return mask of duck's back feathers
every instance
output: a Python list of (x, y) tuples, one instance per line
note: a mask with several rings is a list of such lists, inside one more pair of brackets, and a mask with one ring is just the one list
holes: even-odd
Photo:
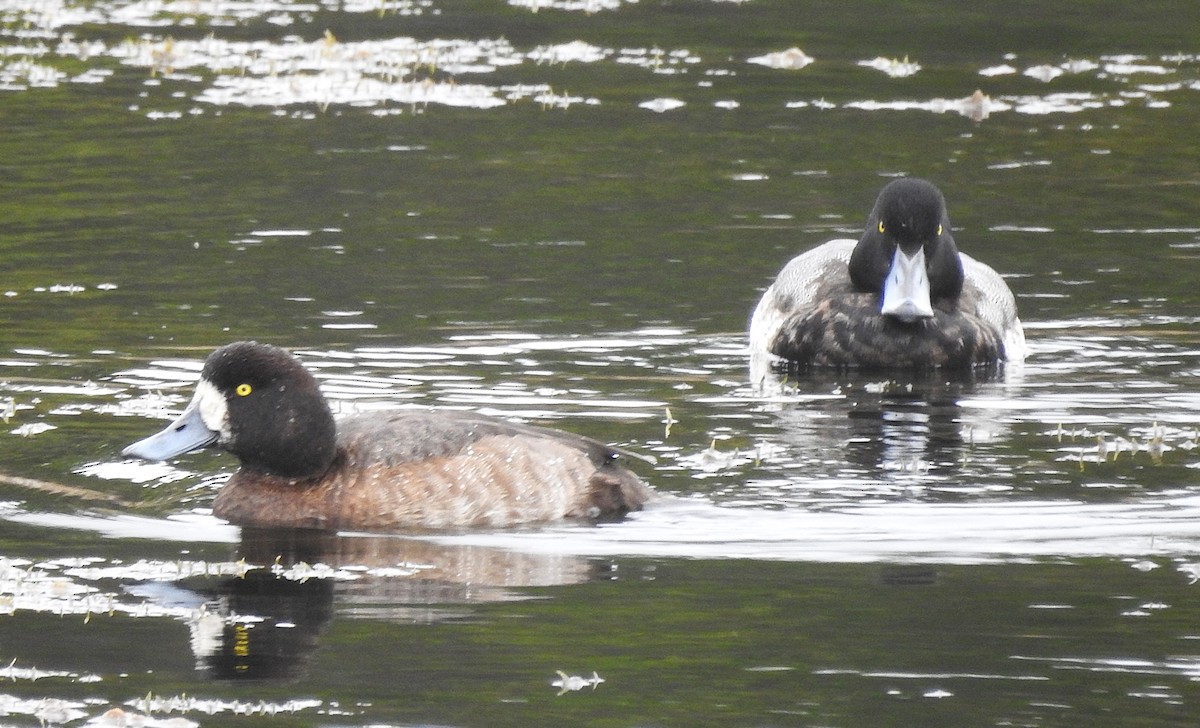
[(481, 440), (498, 436), (554, 440), (583, 451), (597, 464), (607, 462), (621, 453), (617, 448), (571, 432), (513, 422), (473, 412), (453, 410), (403, 410), (358, 415), (345, 418), (338, 422), (339, 439), (343, 442), (356, 439), (360, 444), (359, 451), (364, 458), (389, 464), (401, 464), (425, 459), (459, 454)]

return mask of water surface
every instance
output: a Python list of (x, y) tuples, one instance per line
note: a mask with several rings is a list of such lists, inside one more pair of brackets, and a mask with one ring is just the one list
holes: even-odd
[[(1200, 306), (1191, 275), (1200, 247), (1195, 129), (1200, 110), (1199, 10), (1167, 2), (1090, 4), (1087, 15), (1029, 3), (1003, 13), (982, 2), (804, 7), (782, 1), (600, 2), (34, 2), (0, 7), (0, 154), (4, 167), (0, 466), (0, 714), (7, 725), (116, 725), (136, 714), (150, 725), (1181, 725), (1195, 714), (1199, 440)], [(314, 370), (338, 412), (430, 406), (473, 409), (585, 433), (656, 457), (637, 469), (664, 497), (652, 508), (616, 525), (563, 524), (506, 532), (323, 536), (243, 532), (210, 516), (212, 496), (235, 466), (228, 456), (203, 452), (166, 464), (132, 463), (118, 453), (183, 408), (207, 352), (242, 337), (290, 347)], [(945, 191), (959, 246), (1004, 273), (1016, 295), (1032, 353), (1024, 366), (966, 377), (817, 373), (764, 390), (750, 383), (743, 329), (760, 292), (791, 254), (835, 236), (855, 235), (880, 186), (899, 174), (927, 176)]]

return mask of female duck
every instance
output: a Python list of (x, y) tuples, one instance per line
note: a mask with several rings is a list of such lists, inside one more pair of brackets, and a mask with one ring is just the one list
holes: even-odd
[(463, 412), (411, 411), (355, 415), (336, 423), (314, 377), (289, 352), (256, 342), (238, 342), (219, 348), (206, 359), (193, 399), (182, 415), (161, 432), (127, 447), (122, 454), (159, 461), (214, 444), (236, 455), (242, 464), (220, 491), (213, 505), (214, 514), (240, 525), (373, 530), (510, 525), (567, 518), (595, 518), (639, 509), (654, 494), (643, 481), (615, 461), (624, 452), (582, 436)]
[(767, 290), (753, 313), (750, 328), (751, 361), (779, 357), (784, 365), (803, 368), (815, 366), (878, 368), (948, 368), (1023, 361), (1025, 354), (1025, 340), (1013, 295), (1001, 277), (991, 268), (958, 251), (953, 239), (943, 196), (932, 183), (907, 177), (884, 186), (869, 216), (861, 240), (835, 239), (790, 260)]

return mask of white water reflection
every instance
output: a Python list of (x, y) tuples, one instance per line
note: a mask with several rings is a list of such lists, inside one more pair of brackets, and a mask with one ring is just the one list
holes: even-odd
[(885, 101), (868, 100), (847, 102), (844, 107), (868, 111), (891, 110), (895, 111), (920, 110), (938, 114), (949, 113), (957, 113), (978, 122), (987, 118), (993, 113), (1012, 110), (1014, 105), (999, 99), (995, 99), (978, 90), (969, 96), (957, 99), (936, 98), (925, 101), (911, 101), (907, 100)]
[[(535, 13), (541, 10), (557, 10), (575, 12), (581, 12), (589, 15), (594, 13), (619, 9), (623, 5), (623, 0), (507, 0), (509, 5), (527, 9)], [(633, 3), (637, 0), (624, 0), (624, 3)]]
[[(108, 61), (143, 70), (148, 76), (141, 99), (131, 99), (130, 109), (157, 119), (178, 119), (230, 106), (327, 110), (331, 107), (370, 108), (374, 114), (400, 114), (438, 105), (486, 110), (524, 101), (555, 109), (607, 103), (601, 96), (557, 90), (559, 75), (554, 70), (568, 64), (639, 67), (659, 76), (685, 76), (694, 70), (706, 79), (685, 85), (700, 89), (712, 87), (712, 78), (736, 76), (726, 56), (705, 57), (686, 48), (600, 46), (583, 39), (519, 48), (503, 38), (384, 38), (344, 41), (320, 25), (319, 14), (331, 10), (352, 14), (441, 15), (431, 1), (366, 0), (353, 3), (316, 2), (296, 4), (267, 1), (225, 2), (143, 1), (80, 6), (64, 2), (11, 2), (0, 10), (0, 90), (18, 92), (75, 84), (107, 83), (115, 74)], [(1056, 89), (1052, 92), (992, 94), (983, 88), (967, 98), (938, 97), (925, 100), (883, 97), (837, 102), (823, 96), (786, 102), (787, 108), (849, 108), (867, 111), (921, 110), (936, 113), (956, 112), (979, 122), (1000, 111), (1031, 115), (1076, 113), (1135, 102), (1154, 109), (1172, 105), (1168, 95), (1200, 89), (1200, 64), (1194, 54), (1162, 56), (1115, 55), (1027, 65), (1018, 72), (1015, 56), (1000, 64), (982, 65), (975, 73), (986, 78), (1019, 75)], [(226, 39), (216, 32), (190, 40), (165, 29), (197, 26), (218, 29), (258, 22), (297, 30), (297, 34), (270, 40)], [(534, 12), (543, 9), (589, 13), (624, 10), (622, 0), (509, 0)], [(802, 70), (817, 61), (799, 47), (746, 56), (740, 63), (788, 71)], [(914, 60), (879, 56), (865, 61), (822, 61), (878, 70), (897, 80), (911, 77), (923, 67)], [(695, 102), (674, 85), (669, 92), (636, 103), (643, 108), (663, 113)], [(117, 44), (83, 37), (91, 27), (126, 27), (133, 38)], [(489, 80), (503, 70), (533, 64), (540, 77), (518, 83)], [(1063, 84), (1078, 78), (1104, 82), (1105, 91), (1064, 89)], [(738, 108), (742, 102), (736, 96), (704, 105), (720, 109)], [(1146, 77), (1177, 76), (1172, 83), (1145, 84)], [(172, 89), (192, 89), (157, 99), (164, 82)], [(175, 97), (184, 95), (197, 105), (182, 109)]]
[[(863, 502), (857, 505), (808, 510), (718, 506), (703, 499), (666, 497), (618, 523), (594, 525), (567, 523), (517, 531), (473, 531), (376, 537), (372, 543), (396, 543), (387, 564), (356, 550), (334, 567), (316, 561), (294, 573), (276, 568), (277, 575), (289, 579), (330, 578), (355, 581), (368, 576), (395, 577), (398, 566), (439, 575), (457, 573), (464, 583), (517, 585), (569, 583), (584, 577), (582, 561), (567, 577), (561, 566), (573, 558), (629, 556), (853, 563), (859, 562), (977, 564), (1101, 557), (1133, 559), (1180, 558), (1178, 569), (1190, 575), (1195, 566), (1184, 561), (1200, 550), (1200, 495), (1179, 491), (1106, 504), (1066, 500), (981, 501), (968, 503), (919, 502)], [(29, 561), (3, 560), (0, 577), (20, 586), (20, 598), (8, 607), (77, 614), (123, 612), (189, 617), (192, 607), (127, 603), (86, 585), (105, 578), (175, 580), (191, 574), (239, 574), (263, 564), (173, 561), (136, 564), (44, 563), (34, 572)], [(11, 505), (0, 511), (0, 519), (35, 526), (95, 532), (111, 538), (138, 538), (181, 543), (239, 543), (241, 531), (205, 514), (165, 520), (126, 516), (98, 517), (26, 512)], [(423, 540), (431, 545), (421, 557), (412, 544)], [(485, 575), (480, 549), (488, 549), (488, 570)], [(57, 570), (63, 577), (45, 576)]]
[(622, 523), (586, 528), (565, 526), (532, 533), (486, 533), (449, 535), (429, 538), (446, 545), (476, 545), (532, 553), (566, 553), (584, 556), (642, 556), (711, 559), (757, 559), (834, 562), (906, 562), (967, 564), (1084, 557), (1187, 557), (1200, 549), (1200, 495), (1177, 493), (1125, 503), (1101, 505), (1067, 501), (986, 502), (963, 504), (933, 503), (870, 503), (828, 511), (768, 511), (715, 507), (704, 502), (674, 501), (652, 507)]

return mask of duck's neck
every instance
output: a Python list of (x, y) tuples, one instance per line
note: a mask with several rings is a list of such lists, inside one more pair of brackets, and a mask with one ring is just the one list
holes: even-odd
[(233, 440), (236, 445), (232, 450), (246, 470), (299, 481), (318, 478), (328, 471), (337, 457), (337, 429), (333, 416), (322, 397), (287, 399), (271, 410), (265, 421), (256, 422), (253, 429), (237, 433)]

